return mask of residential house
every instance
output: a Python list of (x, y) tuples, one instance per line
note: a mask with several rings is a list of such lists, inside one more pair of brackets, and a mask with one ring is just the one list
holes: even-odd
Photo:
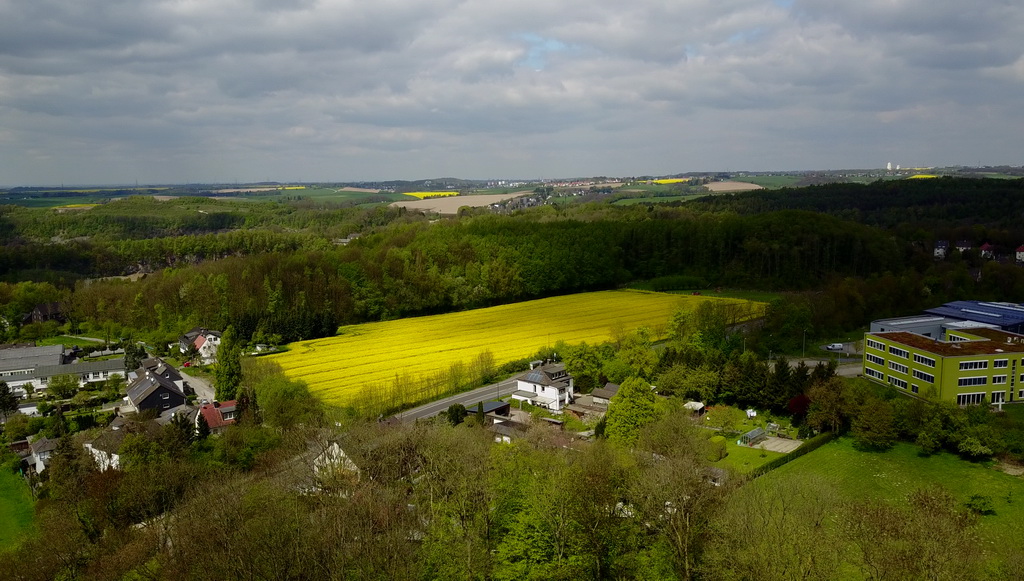
[(947, 256), (949, 248), (949, 242), (945, 240), (940, 240), (935, 243), (934, 250), (934, 258), (939, 259), (943, 259)]
[(595, 388), (591, 393), (595, 405), (609, 406), (610, 400), (617, 394), (620, 385), (608, 382), (601, 388)]
[(222, 333), (218, 331), (211, 330), (201, 327), (197, 327), (183, 334), (179, 339), (179, 349), (182, 354), (186, 353), (190, 346), (195, 346), (201, 360), (205, 365), (214, 362), (216, 358), (216, 353), (221, 341)]
[(990, 259), (994, 258), (995, 248), (994, 246), (988, 243), (984, 243), (980, 248), (980, 254), (982, 258)]
[(129, 380), (133, 380), (141, 374), (148, 372), (161, 377), (175, 384), (181, 391), (187, 395), (192, 393), (192, 389), (183, 378), (183, 376), (172, 366), (168, 364), (159, 357), (154, 357), (143, 360), (140, 365), (140, 369), (134, 372), (129, 375)]
[(1015, 251), (1015, 257), (1017, 262), (1024, 262), (1024, 245), (1020, 245), (1022, 246), (1017, 247)]
[(223, 402), (215, 402), (202, 405), (196, 418), (197, 426), (199, 416), (203, 417), (210, 429), (210, 432), (214, 434), (222, 432), (229, 425), (234, 424), (237, 420), (237, 416), (236, 399)]
[(870, 380), (891, 386), (903, 393), (964, 406), (987, 402), (998, 404), (1024, 401), (1024, 335), (984, 326), (970, 328), (946, 327), (941, 337), (932, 338), (905, 331), (865, 333), (863, 368), (863, 375)]
[(968, 240), (960, 240), (955, 243), (955, 247), (959, 252), (963, 253), (973, 248), (973, 243)]
[(136, 378), (129, 384), (125, 404), (139, 413), (153, 408), (161, 412), (186, 404), (186, 396), (183, 390), (171, 379), (140, 368), (141, 373), (136, 371)]
[(50, 302), (36, 305), (31, 312), (25, 315), (24, 320), (25, 323), (42, 323), (48, 321), (64, 322), (66, 320), (63, 311), (59, 302)]
[(100, 471), (105, 471), (109, 469), (119, 470), (120, 466), (119, 451), (127, 432), (124, 428), (112, 429), (105, 431), (92, 441), (86, 442), (83, 446), (91, 455), (95, 461), (97, 466)]
[(517, 378), (517, 389), (511, 395), (512, 399), (522, 401), (555, 411), (561, 411), (563, 407), (573, 402), (573, 377), (567, 373), (563, 364), (557, 363), (544, 364), (540, 362), (534, 362), (530, 371)]
[(49, 463), (53, 452), (57, 446), (59, 440), (40, 437), (29, 444), (31, 453), (29, 459), (30, 466), (34, 469), (36, 473), (41, 473), (45, 470)]

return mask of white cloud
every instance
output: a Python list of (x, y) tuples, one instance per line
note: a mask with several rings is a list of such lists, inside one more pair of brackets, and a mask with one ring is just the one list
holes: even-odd
[(0, 4), (0, 183), (245, 180), (250, 179), (361, 179), (455, 175), (468, 177), (654, 173), (692, 170), (802, 168), (877, 165), (878, 151), (897, 146), (922, 165), (948, 163), (1019, 163), (1024, 67), (1024, 8), (1007, 1), (968, 4), (919, 0), (797, 1), (790, 6), (765, 0), (703, 0), (614, 2), (607, 0), (492, 2), (481, 0), (321, 0), (200, 2), (189, 0), (40, 0)]

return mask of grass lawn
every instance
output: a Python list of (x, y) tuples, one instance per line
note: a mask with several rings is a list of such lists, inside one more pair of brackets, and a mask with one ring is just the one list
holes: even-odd
[(753, 448), (737, 444), (738, 436), (727, 439), (726, 443), (728, 455), (724, 458), (713, 464), (713, 466), (722, 467), (730, 467), (741, 473), (748, 473), (760, 466), (776, 458), (783, 456), (785, 454), (765, 450), (763, 451), (757, 447)]
[(997, 553), (1015, 550), (1019, 539), (1024, 531), (1024, 479), (993, 470), (987, 463), (972, 463), (947, 453), (924, 457), (918, 454), (919, 448), (903, 442), (886, 452), (862, 452), (855, 449), (851, 438), (842, 438), (779, 468), (760, 478), (768, 484), (817, 476), (832, 484), (848, 500), (878, 499), (890, 502), (904, 502), (911, 490), (936, 484), (943, 486), (961, 503), (976, 494), (988, 496), (994, 505), (995, 514), (981, 517), (978, 527), (979, 536)]
[(89, 345), (97, 345), (103, 342), (84, 339), (68, 336), (57, 336), (38, 340), (36, 345), (40, 346), (63, 345), (67, 347)]
[(15, 546), (31, 528), (33, 517), (33, 500), (29, 489), (20, 476), (5, 471), (0, 474), (0, 551)]

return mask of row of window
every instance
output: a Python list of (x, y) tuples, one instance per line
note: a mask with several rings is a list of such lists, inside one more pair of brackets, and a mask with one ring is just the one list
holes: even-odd
[[(961, 406), (972, 405), (978, 405), (984, 402), (985, 392), (978, 392), (976, 393), (958, 394), (957, 399), (957, 404)], [(991, 404), (1006, 403), (1006, 391), (995, 391), (991, 393)], [(1024, 397), (1024, 388), (1019, 392), (1018, 397)]]
[(878, 356), (870, 353), (865, 353), (864, 357), (868, 361), (872, 363), (877, 365), (884, 366), (885, 362), (884, 358)]
[(905, 358), (903, 359), (909, 358), (909, 351), (901, 348), (890, 345), (889, 348), (889, 353), (898, 357)]
[(915, 362), (926, 366), (934, 368), (936, 365), (936, 359), (928, 357), (915, 353), (913, 357)]
[(888, 382), (891, 384), (902, 389), (907, 389), (908, 384), (906, 381), (896, 377), (890, 376), (889, 375)]
[(919, 379), (928, 383), (934, 383), (934, 375), (926, 373), (916, 369), (913, 369), (913, 378)]
[(881, 351), (885, 351), (885, 344), (876, 340), (868, 338), (866, 340), (867, 346)]
[(982, 360), (980, 361), (964, 361), (959, 363), (959, 370), (969, 370), (988, 369), (988, 360)]
[(965, 378), (960, 378), (958, 381), (958, 386), (961, 387), (983, 385), (987, 384), (987, 377), (967, 377)]
[(895, 371), (905, 374), (908, 373), (909, 368), (905, 365), (898, 363), (894, 361), (889, 361), (889, 367)]

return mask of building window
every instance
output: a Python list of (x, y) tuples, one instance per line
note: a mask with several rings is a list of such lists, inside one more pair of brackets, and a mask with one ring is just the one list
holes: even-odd
[(913, 360), (917, 363), (930, 367), (934, 368), (936, 363), (935, 359), (918, 354), (915, 353), (913, 356)]
[(909, 358), (909, 351), (890, 345), (889, 348), (889, 353), (902, 358)]
[(969, 339), (955, 335), (951, 334), (947, 334), (947, 338), (949, 342), (961, 342), (966, 341)]
[(866, 340), (867, 346), (885, 352), (885, 345), (878, 341), (869, 338)]
[(889, 367), (895, 371), (905, 374), (908, 373), (908, 366), (892, 361), (889, 362)]
[(991, 393), (991, 403), (996, 404), (1005, 402), (1005, 398), (1006, 392), (1004, 391), (995, 391)]
[(884, 380), (884, 375), (882, 372), (869, 368), (865, 368), (865, 374), (876, 379), (880, 380)]
[(1005, 375), (998, 375), (992, 377), (992, 383), (995, 384), (1003, 384), (1007, 383), (1007, 376)]
[(960, 378), (958, 381), (958, 386), (963, 387), (968, 386), (987, 385), (987, 377), (967, 377), (965, 378)]
[(980, 404), (984, 401), (985, 393), (979, 393), (957, 394), (957, 405), (961, 406), (972, 405), (976, 405)]
[(869, 353), (865, 353), (864, 357), (868, 361), (876, 365), (885, 366), (885, 359), (876, 355)]
[(919, 386), (915, 384), (912, 384), (911, 389), (912, 392), (916, 394), (919, 393)]
[(161, 394), (161, 399), (169, 399), (169, 393), (168, 393), (165, 392)]
[(913, 377), (929, 383), (934, 383), (934, 376), (915, 369), (913, 372)]
[(998, 360), (994, 360), (993, 363), (993, 368), (1007, 368), (1008, 366), (1008, 360), (1006, 359), (1002, 359)]
[(988, 369), (988, 361), (964, 361), (959, 364), (959, 371), (967, 370)]
[(891, 376), (887, 379), (890, 384), (905, 390), (908, 386), (907, 382), (901, 379)]

